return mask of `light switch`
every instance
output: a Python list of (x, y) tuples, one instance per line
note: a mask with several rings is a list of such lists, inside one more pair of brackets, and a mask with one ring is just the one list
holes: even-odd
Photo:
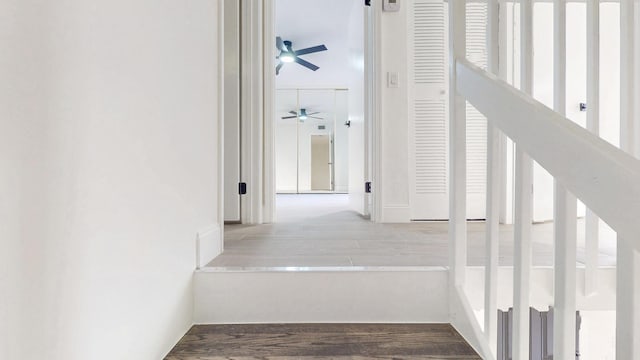
[(388, 87), (391, 88), (398, 88), (399, 86), (399, 73), (397, 72), (388, 72)]

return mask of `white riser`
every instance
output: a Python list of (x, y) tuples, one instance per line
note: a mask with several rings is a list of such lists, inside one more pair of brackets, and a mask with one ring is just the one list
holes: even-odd
[(344, 271), (319, 270), (295, 271), (216, 271), (206, 268), (195, 272), (195, 285), (194, 319), (197, 324), (241, 323), (448, 323), (448, 269), (438, 267), (407, 270)]
[[(390, 269), (366, 270), (351, 270), (347, 268), (332, 270), (278, 271), (234, 271), (204, 268), (195, 273), (194, 290), (194, 320), (199, 324), (234, 323), (302, 323), (310, 322), (375, 323), (448, 323), (448, 272), (446, 268), (434, 267), (406, 270)], [(601, 268), (599, 272), (599, 290), (594, 294), (585, 296), (583, 289), (584, 269), (577, 269), (577, 301), (579, 310), (615, 310), (615, 268)], [(532, 273), (532, 306), (542, 310), (552, 304), (553, 272), (551, 268), (533, 268)], [(484, 269), (479, 267), (467, 269), (468, 280), (465, 289), (471, 306), (478, 311), (483, 310)], [(512, 267), (500, 267), (499, 306), (505, 309), (511, 306), (512, 290)]]

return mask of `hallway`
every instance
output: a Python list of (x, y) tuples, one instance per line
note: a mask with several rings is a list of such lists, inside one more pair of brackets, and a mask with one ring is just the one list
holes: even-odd
[[(348, 209), (348, 196), (343, 194), (305, 194), (301, 195), (278, 195), (277, 204), (278, 223), (257, 226), (225, 225), (225, 251), (207, 266), (217, 268), (270, 268), (293, 267), (407, 267), (448, 266), (448, 222), (417, 222), (401, 224), (385, 224), (373, 223)], [(553, 222), (533, 225), (533, 266), (551, 266), (553, 262)], [(485, 229), (484, 222), (468, 222), (468, 264), (472, 266), (484, 266), (484, 249)], [(513, 266), (513, 225), (501, 225), (500, 265)], [(615, 266), (615, 240), (603, 239), (600, 248), (600, 266)], [(578, 219), (578, 249), (577, 258), (579, 267), (584, 265), (584, 219)]]

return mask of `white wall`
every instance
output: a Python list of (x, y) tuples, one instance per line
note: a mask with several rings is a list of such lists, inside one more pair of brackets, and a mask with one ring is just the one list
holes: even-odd
[(297, 193), (297, 164), (298, 160), (297, 151), (297, 132), (296, 119), (288, 120), (290, 121), (277, 119), (276, 124), (276, 141), (275, 146), (276, 168), (276, 191), (279, 193)]
[(2, 219), (2, 312), (0, 357), (16, 359), (161, 359), (192, 323), (192, 276), (195, 265), (195, 235), (197, 230), (211, 225), (217, 218), (216, 164), (217, 74), (217, 2), (198, 0), (187, 2), (159, 2), (148, 0), (61, 0), (50, 6), (13, 0), (0, 13), (8, 15), (1, 28), (14, 51), (4, 51), (0, 68), (2, 99), (11, 105), (0, 107), (2, 156), (0, 186)]
[(11, 0), (0, 2), (0, 36), (2, 47), (0, 58), (0, 359), (27, 359), (46, 358), (40, 346), (44, 339), (42, 329), (39, 325), (44, 315), (42, 307), (43, 263), (43, 233), (42, 185), (44, 180), (42, 167), (44, 131), (43, 115), (45, 111), (43, 103), (45, 91), (44, 62), (46, 57), (43, 49), (45, 33), (40, 25), (44, 19), (39, 1)]

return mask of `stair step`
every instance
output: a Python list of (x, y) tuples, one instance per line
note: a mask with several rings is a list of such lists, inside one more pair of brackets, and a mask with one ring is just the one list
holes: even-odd
[(445, 267), (367, 268), (347, 267), (343, 268), (282, 268), (260, 269), (204, 268), (194, 274), (194, 318), (196, 324), (302, 323), (445, 323), (449, 322), (448, 309), (448, 271)]
[(227, 359), (233, 358), (252, 359), (391, 359), (436, 359), (481, 359), (478, 355), (451, 325), (447, 324), (269, 324), (265, 325), (204, 325), (194, 326), (165, 359), (168, 360)]

